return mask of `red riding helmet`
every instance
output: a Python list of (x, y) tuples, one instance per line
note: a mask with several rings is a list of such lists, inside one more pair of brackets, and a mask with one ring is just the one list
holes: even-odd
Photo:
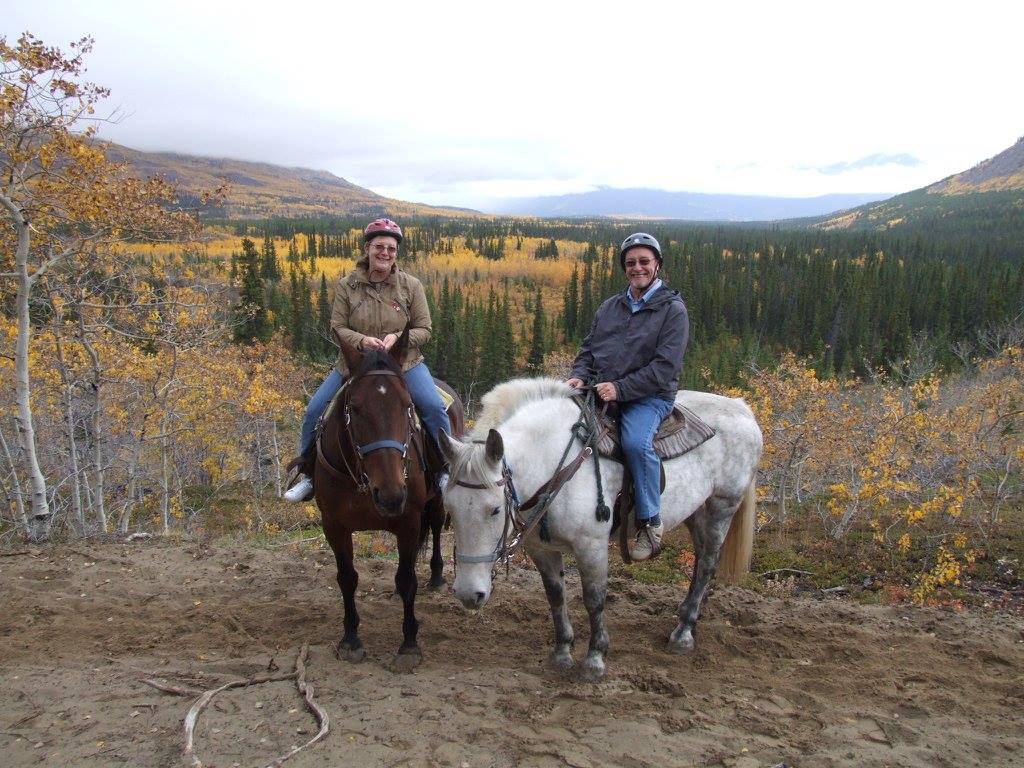
[(385, 218), (379, 218), (369, 223), (364, 230), (364, 242), (368, 242), (376, 236), (383, 235), (394, 237), (400, 244), (403, 238), (401, 227), (391, 219)]

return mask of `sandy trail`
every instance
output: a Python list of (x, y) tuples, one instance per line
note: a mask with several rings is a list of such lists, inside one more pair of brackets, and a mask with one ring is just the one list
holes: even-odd
[[(341, 607), (329, 551), (141, 543), (62, 547), (0, 558), (0, 763), (6, 766), (180, 766), (182, 762), (182, 720), (192, 700), (159, 693), (139, 681), (154, 675), (205, 689), (276, 666), (289, 672), (301, 643), (311, 643), (307, 677), (333, 721), (328, 739), (285, 764), (289, 766), (683, 766), (999, 766), (1024, 766), (1024, 619), (903, 607), (865, 607), (839, 600), (769, 598), (739, 588), (719, 588), (707, 603), (695, 654), (683, 658), (663, 650), (682, 588), (642, 585), (620, 575), (611, 582), (609, 675), (599, 684), (586, 684), (544, 668), (552, 630), (539, 578), (531, 567), (514, 568), (481, 614), (469, 614), (446, 592), (421, 592), (417, 605), (424, 662), (413, 674), (397, 674), (389, 666), (400, 641), (401, 603), (391, 596), (395, 562), (363, 559), (358, 598), (367, 657), (360, 665), (338, 661), (330, 650), (340, 633)], [(277, 682), (219, 694), (197, 725), (197, 752), (207, 766), (263, 766), (317, 730), (291, 682)], [(579, 661), (586, 647), (586, 622), (576, 574), (568, 574)]]

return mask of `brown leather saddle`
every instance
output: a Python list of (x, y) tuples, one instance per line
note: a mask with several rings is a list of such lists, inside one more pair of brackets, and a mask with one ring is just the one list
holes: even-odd
[[(715, 431), (690, 409), (676, 403), (670, 413), (662, 420), (653, 442), (654, 449), (663, 461), (678, 457), (701, 445), (715, 435)], [(624, 461), (620, 438), (620, 416), (617, 404), (613, 402), (603, 404), (595, 410), (599, 423), (597, 447), (599, 455), (609, 458), (621, 463)], [(583, 408), (583, 397), (574, 396), (574, 401), (578, 407)]]
[[(603, 403), (595, 412), (598, 420), (597, 437), (598, 454), (623, 464), (624, 474), (622, 486), (616, 498), (613, 510), (612, 534), (619, 528), (620, 550), (624, 562), (631, 562), (628, 550), (628, 540), (629, 522), (634, 506), (633, 482), (621, 449), (620, 414), (617, 402)], [(660, 469), (660, 491), (664, 491), (666, 484), (664, 461), (680, 456), (698, 447), (716, 435), (715, 431), (690, 409), (675, 402), (673, 409), (662, 421), (654, 438), (653, 447), (662, 461)], [(584, 397), (574, 394), (573, 400), (580, 409), (584, 409)]]

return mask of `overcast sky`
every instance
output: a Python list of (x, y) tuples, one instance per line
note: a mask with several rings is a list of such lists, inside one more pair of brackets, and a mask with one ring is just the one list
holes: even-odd
[(119, 109), (121, 121), (103, 128), (101, 136), (132, 147), (238, 158), (323, 169), (393, 198), (485, 208), (488, 199), (594, 190), (597, 186), (658, 188), (681, 191), (807, 196), (836, 192), (901, 192), (922, 186), (998, 153), (1024, 134), (1022, 28), (1024, 5), (1018, 2), (873, 2), (570, 2), (291, 2), (270, 4), (180, 0), (168, 3), (33, 0), (3, 5), (0, 31), (11, 43), (25, 29), (59, 47), (88, 33), (95, 38), (87, 78), (112, 90), (107, 110)]

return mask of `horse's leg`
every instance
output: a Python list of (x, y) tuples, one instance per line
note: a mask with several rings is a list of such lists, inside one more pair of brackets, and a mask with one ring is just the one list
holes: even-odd
[(331, 536), (333, 546), (335, 537), (339, 541), (338, 546), (334, 547), (337, 566), (337, 580), (342, 593), (344, 605), (344, 634), (337, 647), (338, 658), (355, 662), (363, 659), (365, 652), (357, 632), (360, 620), (356, 607), (354, 598), (359, 578), (354, 566), (352, 532), (345, 530), (336, 537)]
[(741, 500), (724, 499), (710, 497), (705, 504), (685, 521), (694, 543), (695, 564), (687, 596), (678, 609), (679, 623), (669, 636), (669, 648), (683, 654), (692, 651), (695, 646), (695, 630), (700, 610), (717, 567), (722, 545), (729, 530), (731, 520)]
[(572, 667), (573, 661), (571, 652), (574, 641), (574, 635), (565, 601), (563, 556), (561, 552), (552, 552), (548, 550), (529, 551), (530, 555), (541, 576), (550, 607), (555, 633), (554, 645), (547, 662), (553, 669), (566, 670)]
[(610, 642), (604, 619), (604, 611), (607, 593), (608, 560), (606, 540), (590, 543), (575, 551), (581, 578), (584, 604), (590, 620), (590, 639), (587, 656), (582, 666), (581, 675), (586, 681), (595, 681), (604, 675), (605, 671), (604, 657), (609, 649)]
[(419, 538), (418, 531), (402, 531), (398, 536), (399, 563), (395, 578), (396, 591), (402, 599), (404, 612), (403, 619), (403, 641), (395, 661), (396, 671), (411, 671), (421, 662), (422, 656), (417, 643), (418, 622), (415, 616), (414, 607), (418, 584), (415, 569)]
[(445, 512), (440, 496), (435, 496), (428, 504), (428, 515), (432, 539), (432, 554), (430, 562), (431, 577), (428, 585), (429, 589), (436, 589), (445, 585), (446, 581), (443, 575), (444, 563), (441, 546), (441, 536)]

